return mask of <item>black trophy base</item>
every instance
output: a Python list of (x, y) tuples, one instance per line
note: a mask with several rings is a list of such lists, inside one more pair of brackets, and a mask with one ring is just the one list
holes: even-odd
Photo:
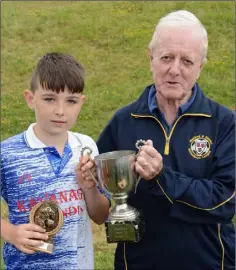
[(115, 221), (115, 222), (110, 220), (106, 221), (105, 224), (107, 240), (108, 243), (135, 243), (139, 242), (142, 238), (144, 231), (144, 223), (139, 217), (137, 220), (133, 221)]

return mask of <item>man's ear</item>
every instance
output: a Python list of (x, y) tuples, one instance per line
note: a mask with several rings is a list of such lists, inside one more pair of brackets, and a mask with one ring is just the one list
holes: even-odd
[(148, 49), (149, 56), (150, 62), (150, 70), (152, 73), (152, 63), (153, 57), (152, 50), (150, 49)]
[(196, 81), (200, 76), (200, 74), (204, 66), (204, 64), (203, 62), (200, 66), (200, 68), (199, 72), (197, 76), (197, 77)]
[(33, 92), (27, 89), (25, 90), (24, 91), (24, 97), (27, 104), (29, 108), (34, 109), (34, 104), (33, 99), (34, 95)]
[(150, 58), (150, 62), (153, 58), (152, 53), (152, 50), (150, 49), (148, 49), (149, 56)]

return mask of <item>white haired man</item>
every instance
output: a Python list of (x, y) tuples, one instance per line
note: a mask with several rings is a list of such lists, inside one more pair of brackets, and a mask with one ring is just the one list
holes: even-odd
[(131, 270), (143, 269), (174, 270), (229, 270), (234, 269), (234, 227), (232, 223), (234, 212), (235, 180), (235, 118), (233, 113), (228, 109), (206, 97), (196, 81), (200, 74), (206, 59), (208, 45), (207, 32), (199, 20), (190, 12), (182, 10), (170, 13), (160, 20), (149, 45), (150, 65), (154, 84), (147, 87), (135, 102), (117, 111), (100, 135), (97, 144), (100, 153), (119, 150), (135, 150), (135, 144), (138, 139), (146, 140), (146, 144), (142, 146), (135, 164), (136, 172), (142, 177), (135, 192), (129, 194), (128, 203), (141, 211), (145, 222), (145, 232), (142, 240), (138, 243), (119, 243), (116, 250), (115, 265), (116, 270), (126, 269)]

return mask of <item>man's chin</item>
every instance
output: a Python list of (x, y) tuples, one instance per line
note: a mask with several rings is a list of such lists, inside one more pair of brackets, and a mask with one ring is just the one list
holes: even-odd
[(169, 91), (167, 92), (162, 95), (164, 99), (169, 100), (180, 100), (184, 99), (185, 96), (184, 93), (175, 92), (171, 91)]

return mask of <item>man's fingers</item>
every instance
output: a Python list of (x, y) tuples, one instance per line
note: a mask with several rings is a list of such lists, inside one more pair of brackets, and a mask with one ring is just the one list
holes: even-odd
[(155, 158), (159, 156), (159, 152), (153, 147), (149, 145), (146, 145), (142, 146), (141, 150), (138, 155), (141, 156), (145, 157), (145, 155), (149, 155), (150, 157)]
[(151, 146), (153, 147), (153, 143), (152, 140), (147, 140), (146, 143), (146, 145)]
[(144, 176), (145, 172), (144, 168), (138, 163), (136, 161), (135, 165), (135, 169), (136, 173), (138, 173), (142, 178)]
[(148, 164), (145, 158), (141, 156), (138, 156), (137, 158), (137, 162), (144, 170), (146, 168)]

